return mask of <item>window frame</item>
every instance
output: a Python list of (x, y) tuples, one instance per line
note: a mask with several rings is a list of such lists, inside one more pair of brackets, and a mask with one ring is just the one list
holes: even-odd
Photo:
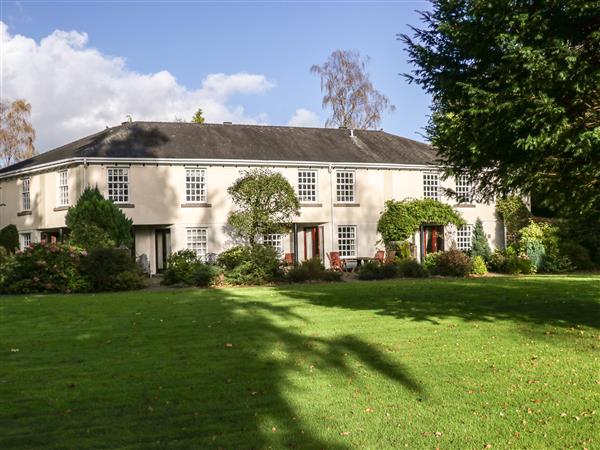
[[(340, 258), (356, 258), (358, 253), (357, 251), (358, 247), (358, 238), (357, 225), (337, 225), (337, 244), (338, 250), (340, 254)], [(349, 245), (347, 244), (341, 244), (344, 240), (348, 241), (353, 239), (353, 253), (347, 254), (345, 248), (343, 251), (343, 245)], [(341, 230), (345, 228), (349, 230), (353, 230), (353, 237), (340, 237)]]
[[(473, 229), (473, 225), (469, 224), (465, 224), (457, 228), (456, 241), (456, 249), (463, 251), (469, 251), (472, 249)], [(465, 229), (468, 230), (468, 236), (463, 234)]]
[[(20, 233), (19, 234), (19, 243), (21, 247), (21, 250), (25, 250), (26, 247), (30, 246), (33, 241), (33, 237), (32, 232), (22, 232)], [(25, 241), (25, 236), (28, 236), (28, 241), (26, 244)]]
[[(473, 200), (472, 197), (472, 184), (469, 180), (467, 175), (458, 175), (456, 178), (456, 190), (457, 200), (459, 204), (471, 204)], [(462, 190), (465, 192), (460, 192)]]
[[(31, 211), (31, 177), (25, 177), (21, 179), (21, 195), (20, 204), (21, 208), (20, 211), (24, 212)], [(27, 189), (24, 188), (27, 187)]]
[[(422, 182), (423, 192), (423, 199), (430, 199), (440, 201), (440, 178), (438, 172), (423, 172)], [(430, 192), (435, 185), (435, 193), (433, 196), (427, 191), (429, 190)], [(435, 180), (435, 184), (427, 183)]]
[(262, 245), (269, 246), (275, 249), (279, 258), (284, 257), (285, 250), (283, 241), (284, 235), (280, 233), (273, 233), (269, 234), (262, 235)]
[[(356, 170), (341, 169), (337, 169), (336, 172), (336, 182), (335, 187), (336, 199), (336, 203), (345, 203), (347, 204), (356, 203), (356, 197), (357, 199), (356, 190)], [(345, 199), (340, 199), (340, 184), (339, 175), (343, 174), (352, 174), (352, 200)], [(343, 192), (341, 197), (343, 198)]]
[[(185, 167), (185, 204), (202, 204), (207, 203), (208, 199), (207, 186), (207, 169), (202, 167)], [(200, 172), (200, 180), (204, 181), (188, 181), (188, 173), (193, 171)], [(187, 186), (193, 184), (200, 184), (200, 189), (199, 194), (200, 200), (193, 200), (194, 196), (199, 195), (195, 191), (192, 195), (192, 189)]]
[[(64, 169), (57, 172), (57, 205), (60, 207), (65, 206), (69, 206), (69, 194), (68, 173), (68, 169)], [(64, 174), (64, 180), (62, 179)]]
[[(129, 167), (120, 167), (116, 166), (114, 167), (107, 167), (107, 199), (112, 201), (116, 204), (128, 204), (130, 201), (130, 190), (129, 186), (130, 182), (129, 171)], [(120, 176), (127, 180), (125, 181), (111, 181), (111, 173), (116, 170), (122, 171)], [(116, 200), (111, 197), (111, 183), (114, 184), (120, 185), (120, 192), (118, 189), (116, 194), (113, 193), (113, 196), (123, 197), (123, 200)], [(112, 176), (114, 179), (114, 173)]]
[[(208, 227), (204, 226), (196, 226), (194, 227), (186, 227), (186, 249), (194, 251), (199, 259), (204, 260), (208, 254)], [(200, 232), (202, 233), (197, 233), (195, 237), (201, 236), (203, 235), (204, 242), (200, 241), (191, 241), (194, 237), (191, 232)], [(194, 246), (204, 246), (204, 253), (200, 253), (198, 247)]]
[[(297, 188), (298, 198), (301, 203), (318, 203), (319, 199), (319, 192), (318, 171), (314, 169), (298, 169), (297, 174)], [(302, 197), (301, 185), (308, 185), (307, 181), (301, 182), (301, 174), (310, 174), (314, 175), (314, 187), (313, 185), (314, 193), (314, 199), (307, 199)], [(308, 188), (304, 188), (305, 192)]]

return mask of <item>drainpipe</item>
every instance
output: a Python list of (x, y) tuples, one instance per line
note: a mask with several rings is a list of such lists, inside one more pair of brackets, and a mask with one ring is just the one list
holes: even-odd
[(330, 220), (331, 240), (331, 244), (332, 248), (329, 251), (333, 250), (334, 236), (334, 221), (333, 192), (334, 188), (333, 179), (333, 170), (331, 162), (328, 167), (329, 176), (330, 180)]
[(86, 189), (88, 184), (87, 181), (87, 166), (88, 166), (86, 157), (85, 159), (84, 157), (83, 164), (84, 173), (83, 176), (83, 188), (82, 192)]

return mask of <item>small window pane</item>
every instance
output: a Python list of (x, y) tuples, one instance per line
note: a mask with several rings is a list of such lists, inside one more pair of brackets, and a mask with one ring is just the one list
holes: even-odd
[(338, 246), (341, 257), (352, 257), (356, 256), (356, 226), (338, 226)]
[(207, 228), (187, 228), (187, 249), (194, 251), (199, 258), (204, 258), (207, 253)]
[(458, 228), (457, 233), (457, 247), (459, 250), (466, 251), (470, 250), (472, 246), (472, 225), (465, 225)]
[(186, 169), (186, 202), (191, 203), (203, 203), (207, 201), (206, 186), (206, 169)]
[(439, 200), (439, 181), (437, 173), (423, 173), (423, 182), (424, 198), (429, 199)]
[(129, 189), (128, 168), (108, 168), (108, 198), (116, 203), (127, 203), (129, 200)]
[(337, 202), (355, 202), (355, 173), (351, 171), (337, 171), (336, 176), (336, 196)]
[(304, 202), (317, 202), (317, 172), (310, 170), (302, 170), (298, 172), (298, 195), (299, 201)]

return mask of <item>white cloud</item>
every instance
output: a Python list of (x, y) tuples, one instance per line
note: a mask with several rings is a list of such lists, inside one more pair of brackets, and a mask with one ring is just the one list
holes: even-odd
[(108, 56), (88, 46), (88, 35), (82, 32), (57, 30), (37, 43), (34, 39), (9, 33), (6, 24), (0, 21), (1, 97), (6, 98), (24, 98), (32, 104), (32, 121), (37, 133), (36, 148), (44, 151), (125, 121), (128, 113), (136, 120), (172, 121), (176, 117), (189, 120), (198, 107), (202, 107), (207, 122), (264, 123), (267, 119), (267, 114), (249, 115), (240, 104), (231, 104), (233, 96), (240, 94), (258, 95), (268, 91), (274, 86), (264, 75), (244, 73), (227, 74), (217, 73), (208, 75), (197, 89), (190, 89), (179, 83), (173, 75), (165, 70), (145, 75), (129, 69), (124, 58)]
[(310, 127), (319, 127), (322, 125), (319, 116), (315, 113), (309, 110), (302, 108), (298, 108), (294, 113), (294, 114), (288, 123), (289, 126)]

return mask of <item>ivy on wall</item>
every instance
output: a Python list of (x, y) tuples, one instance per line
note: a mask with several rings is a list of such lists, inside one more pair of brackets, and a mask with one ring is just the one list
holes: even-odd
[(379, 219), (377, 230), (382, 236), (383, 241), (387, 247), (392, 242), (398, 242), (407, 240), (414, 235), (421, 225), (426, 224), (447, 225), (451, 223), (457, 226), (461, 226), (465, 223), (461, 215), (450, 206), (433, 199), (414, 199), (401, 201), (391, 200), (386, 202), (384, 210)]

